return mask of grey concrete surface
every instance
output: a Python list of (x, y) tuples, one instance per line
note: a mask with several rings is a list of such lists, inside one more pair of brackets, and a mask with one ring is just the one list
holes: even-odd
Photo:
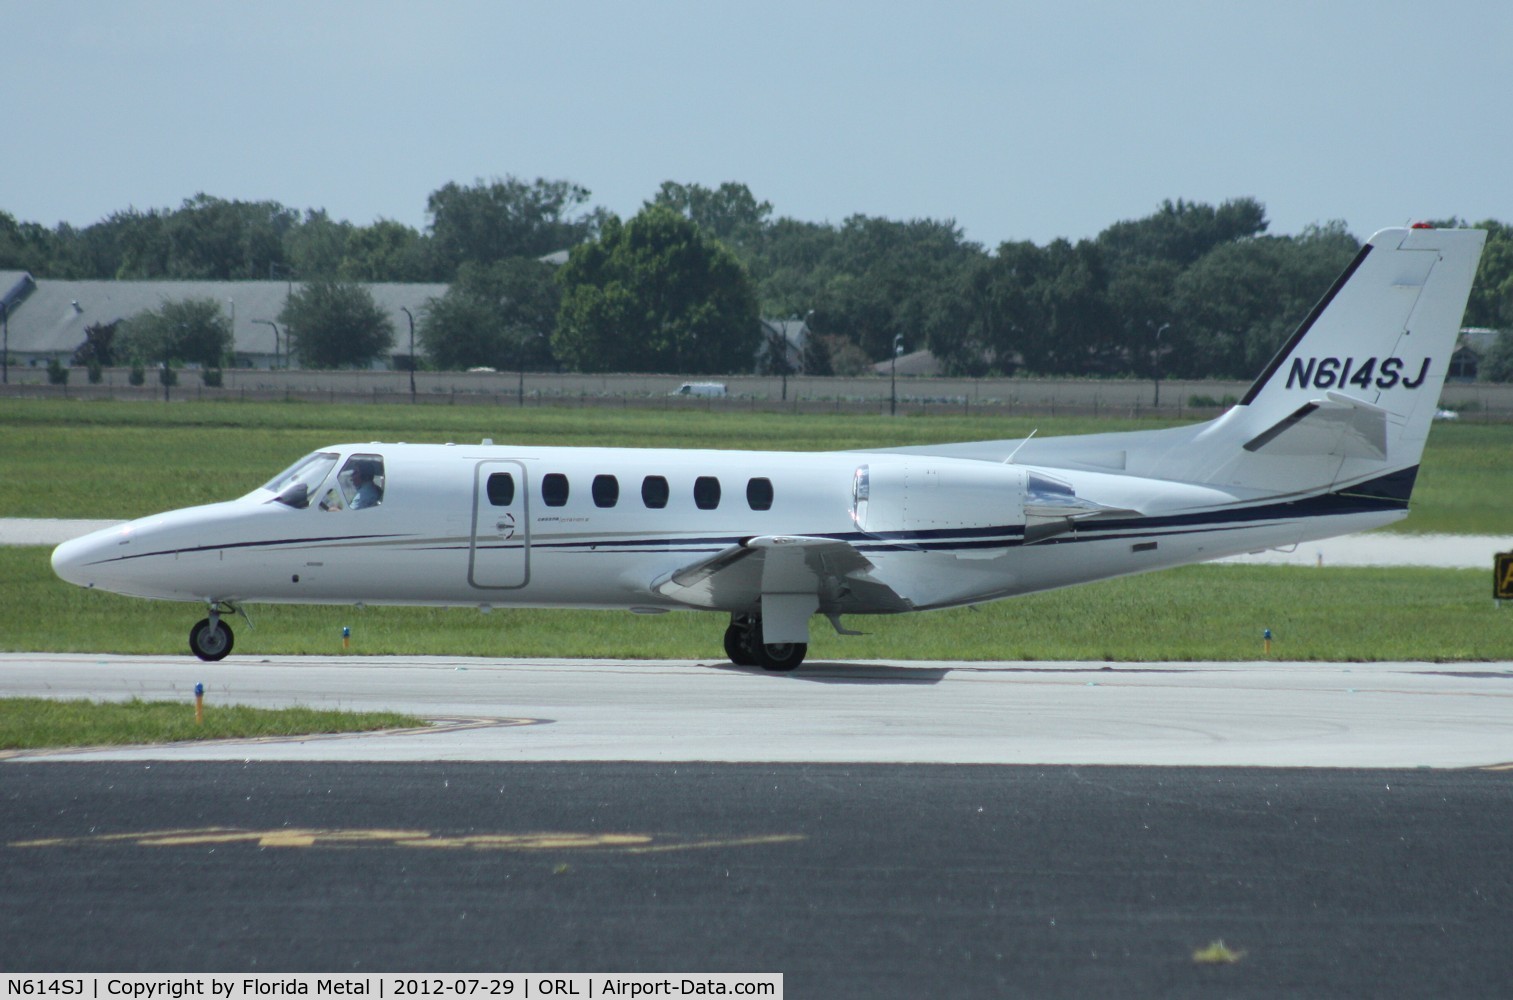
[(1433, 534), (1400, 534), (1381, 531), (1348, 535), (1302, 544), (1290, 550), (1271, 550), (1219, 560), (1223, 563), (1268, 565), (1364, 567), (1369, 566), (1413, 566), (1492, 570), (1496, 553), (1513, 550), (1513, 536), (1492, 536)]
[(622, 761), (842, 762), (1401, 768), (1495, 766), (1513, 760), (1513, 663), (1442, 665), (1423, 663), (1097, 663), (815, 662), (788, 676), (694, 661), (514, 660), (420, 657), (231, 657), (215, 665), (180, 656), (0, 654), (0, 695), (60, 698), (182, 700), (190, 712), (195, 683), (205, 684), (207, 704), (289, 705), (396, 710), (447, 722), (436, 731), (75, 751), (54, 756), (77, 760), (446, 761)]
[(0, 545), (17, 546), (56, 545), (73, 538), (124, 522), (117, 520), (93, 520), (38, 518), (0, 518)]

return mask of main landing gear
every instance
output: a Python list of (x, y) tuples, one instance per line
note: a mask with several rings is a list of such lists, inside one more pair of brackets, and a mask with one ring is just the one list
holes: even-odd
[(802, 663), (807, 653), (807, 643), (790, 643), (768, 644), (763, 642), (761, 617), (752, 615), (732, 615), (731, 623), (724, 634), (724, 646), (728, 657), (734, 664), (742, 666), (759, 666), (766, 670), (777, 672), (793, 671)]
[(196, 623), (190, 631), (189, 642), (191, 651), (203, 661), (220, 661), (232, 651), (234, 640), (233, 632), (227, 624), (220, 620), (221, 608), (218, 603), (211, 603), (208, 617)]

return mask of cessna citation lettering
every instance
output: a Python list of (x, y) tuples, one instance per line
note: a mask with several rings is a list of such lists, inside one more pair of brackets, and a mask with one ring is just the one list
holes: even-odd
[(203, 660), (221, 659), (233, 648), (226, 613), (255, 602), (599, 608), (648, 613), (692, 609), (728, 615), (723, 648), (734, 663), (790, 671), (804, 660), (812, 617), (822, 615), (841, 633), (843, 615), (889, 614), (954, 607), (1374, 528), (1403, 518), (1486, 234), (1481, 231), (1416, 228), (1381, 231), (1372, 238), (1236, 405), (1211, 422), (1160, 430), (831, 453), (393, 444), (334, 445), (306, 456), (243, 498), (149, 517), (66, 542), (51, 557), (56, 574), (73, 584), (141, 597), (201, 603), (209, 612), (190, 632), (190, 649)]

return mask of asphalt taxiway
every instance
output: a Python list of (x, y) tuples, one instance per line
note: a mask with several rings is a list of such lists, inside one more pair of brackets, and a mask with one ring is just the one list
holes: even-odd
[(204, 683), (207, 703), (396, 709), (439, 721), (427, 731), (19, 754), (0, 761), (0, 967), (8, 971), (782, 971), (791, 997), (1500, 995), (1513, 978), (1513, 707), (1513, 664), (1095, 663), (812, 663), (790, 676), (700, 662), (237, 656), (209, 665), (184, 657), (0, 654), (0, 696), (177, 699), (191, 712), (193, 685)]
[[(381, 764), (158, 762), (0, 764), (0, 967), (8, 971), (783, 972), (788, 997), (1503, 996), (1513, 976), (1506, 934), (1513, 921), (1513, 798), (1506, 772), (795, 764), (511, 763)], [(1229, 964), (1198, 961), (1222, 940)]]

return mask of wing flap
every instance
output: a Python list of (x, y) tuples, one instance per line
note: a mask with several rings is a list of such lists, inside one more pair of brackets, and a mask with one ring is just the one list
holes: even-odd
[(779, 604), (798, 595), (810, 595), (824, 613), (885, 612), (908, 610), (913, 605), (885, 584), (869, 576), (875, 565), (851, 543), (820, 536), (756, 536), (670, 573), (651, 587), (655, 592), (667, 598), (693, 607), (755, 612), (767, 604)]

